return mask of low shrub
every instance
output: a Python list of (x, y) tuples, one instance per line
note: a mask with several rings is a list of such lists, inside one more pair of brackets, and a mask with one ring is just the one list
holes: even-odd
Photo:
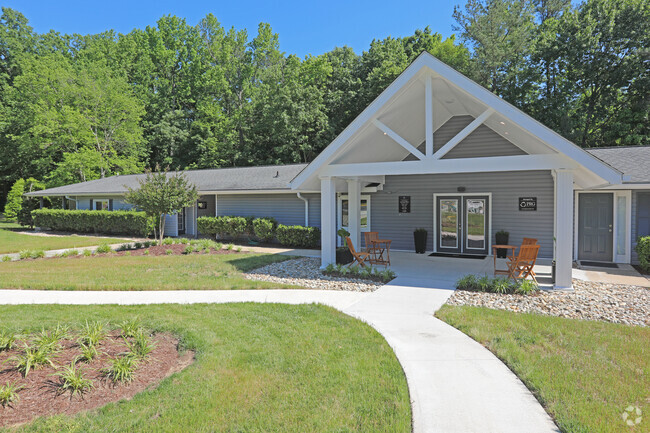
[(650, 272), (650, 236), (643, 237), (638, 237), (635, 249), (638, 255), (640, 266), (645, 272)]
[(183, 253), (184, 254), (191, 254), (193, 251), (193, 247), (190, 245), (188, 245), (184, 248)]
[(19, 256), (21, 260), (26, 259), (33, 259), (42, 258), (46, 255), (45, 254), (44, 250), (22, 250), (24, 251), (20, 251)]
[(12, 261), (12, 258), (8, 255), (3, 255), (1, 261), (3, 262), (7, 262)]
[(133, 248), (131, 244), (129, 243), (124, 243), (126, 244), (122, 244), (115, 250), (118, 251), (127, 251), (132, 249)]
[(143, 243), (141, 242), (136, 242), (133, 244), (133, 248), (135, 249), (139, 249), (143, 248)]
[(316, 227), (292, 226), (278, 225), (276, 232), (277, 237), (281, 245), (286, 246), (306, 248), (314, 248), (318, 246), (320, 239), (320, 230)]
[(168, 238), (164, 238), (162, 242), (162, 245), (173, 245), (174, 243), (174, 239), (170, 237), (166, 237)]
[(93, 253), (92, 250), (88, 249), (84, 249), (82, 255), (83, 253), (83, 256), (87, 257), (92, 256)]
[(79, 255), (79, 251), (75, 249), (64, 250), (60, 255), (60, 257), (64, 257), (75, 256)]
[(503, 277), (490, 277), (486, 275), (480, 276), (469, 274), (460, 278), (455, 284), (455, 288), (459, 290), (485, 292), (503, 294), (510, 294), (514, 293), (524, 295), (529, 294), (539, 289), (536, 283), (531, 280), (515, 280)]
[(341, 264), (330, 264), (323, 270), (323, 274), (328, 275), (363, 279), (385, 283), (393, 280), (396, 276), (395, 272), (388, 268), (382, 269), (370, 266), (364, 267), (357, 266), (351, 267), (345, 266)]
[(201, 234), (211, 236), (211, 237), (218, 236), (222, 238), (232, 238), (234, 239), (244, 234), (249, 233), (248, 221), (245, 217), (229, 216), (220, 216), (218, 217), (201, 217), (197, 218), (197, 226), (198, 230)]
[(108, 253), (113, 252), (109, 244), (103, 243), (97, 247), (95, 252), (98, 253)]
[(171, 255), (173, 254), (173, 250), (171, 249), (167, 249), (165, 252), (166, 255)]
[(143, 212), (134, 211), (80, 210), (46, 209), (37, 209), (32, 212), (34, 226), (48, 228), (53, 230), (85, 233), (124, 234), (138, 236), (146, 236), (153, 232), (156, 223)]

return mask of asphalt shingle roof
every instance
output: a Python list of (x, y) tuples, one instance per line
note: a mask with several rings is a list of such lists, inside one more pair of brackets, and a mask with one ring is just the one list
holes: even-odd
[[(188, 180), (196, 185), (199, 191), (211, 191), (282, 190), (289, 190), (289, 182), (308, 165), (306, 164), (286, 165), (196, 170), (189, 170), (185, 171)], [(138, 188), (138, 180), (145, 178), (145, 174), (136, 174), (132, 175), (121, 175), (43, 190), (27, 194), (34, 196), (47, 196), (109, 194), (121, 195), (127, 191), (127, 187)]]
[(650, 146), (633, 146), (631, 147), (591, 148), (586, 150), (591, 154), (626, 175), (632, 178), (625, 183), (650, 183)]

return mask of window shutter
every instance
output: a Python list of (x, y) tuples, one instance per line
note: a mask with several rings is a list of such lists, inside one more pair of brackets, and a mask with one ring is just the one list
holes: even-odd
[(89, 210), (93, 210), (93, 199), (90, 199)]
[(109, 199), (108, 210), (112, 211), (113, 209), (113, 199)]

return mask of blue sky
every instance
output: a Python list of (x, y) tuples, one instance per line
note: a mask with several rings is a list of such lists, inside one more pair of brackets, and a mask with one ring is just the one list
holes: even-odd
[(214, 13), (224, 27), (247, 28), (250, 34), (255, 34), (259, 22), (268, 22), (279, 35), (282, 51), (303, 56), (310, 54), (320, 54), (338, 46), (349, 45), (358, 53), (367, 49), (373, 38), (383, 38), (390, 35), (395, 37), (410, 35), (418, 28), (429, 26), (446, 37), (452, 34), (452, 13), (454, 4), (465, 2), (420, 0), (414, 0), (407, 3), (382, 1), (291, 1), (281, 2), (254, 0), (243, 1), (139, 0), (126, 1), (122, 0), (105, 1), (87, 0), (0, 0), (0, 5), (11, 7), (23, 13), (37, 32), (42, 33), (53, 29), (62, 33), (97, 33), (110, 29), (123, 33), (154, 24), (159, 17), (170, 14), (185, 18), (193, 26), (208, 13)]

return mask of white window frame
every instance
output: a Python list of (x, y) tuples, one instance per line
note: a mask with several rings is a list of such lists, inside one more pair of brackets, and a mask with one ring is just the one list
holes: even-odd
[[(109, 199), (97, 199), (93, 200), (93, 205), (94, 209), (92, 210), (110, 210), (109, 207)], [(100, 203), (105, 203), (105, 209), (103, 205), (101, 209), (97, 209), (97, 204)]]
[[(627, 264), (631, 263), (631, 255), (632, 235), (631, 231), (632, 223), (632, 214), (631, 210), (632, 190), (596, 190), (584, 191), (576, 190), (574, 198), (574, 260), (578, 260), (579, 246), (579, 218), (580, 206), (579, 195), (582, 194), (608, 193), (612, 194), (612, 210), (613, 214), (612, 235), (613, 249), (611, 262)], [(626, 198), (625, 223), (625, 254), (617, 254), (618, 238), (618, 225), (617, 204), (619, 196)]]
[[(363, 194), (360, 196), (360, 200), (367, 200), (367, 227), (363, 228), (360, 224), (360, 230), (362, 233), (371, 231), (371, 196)], [(348, 195), (346, 194), (344, 195), (339, 195), (337, 199), (337, 232), (342, 226), (342, 200), (348, 200)], [(341, 240), (339, 236), (337, 236), (337, 241), (340, 245)], [(345, 228), (349, 230), (348, 226)]]

